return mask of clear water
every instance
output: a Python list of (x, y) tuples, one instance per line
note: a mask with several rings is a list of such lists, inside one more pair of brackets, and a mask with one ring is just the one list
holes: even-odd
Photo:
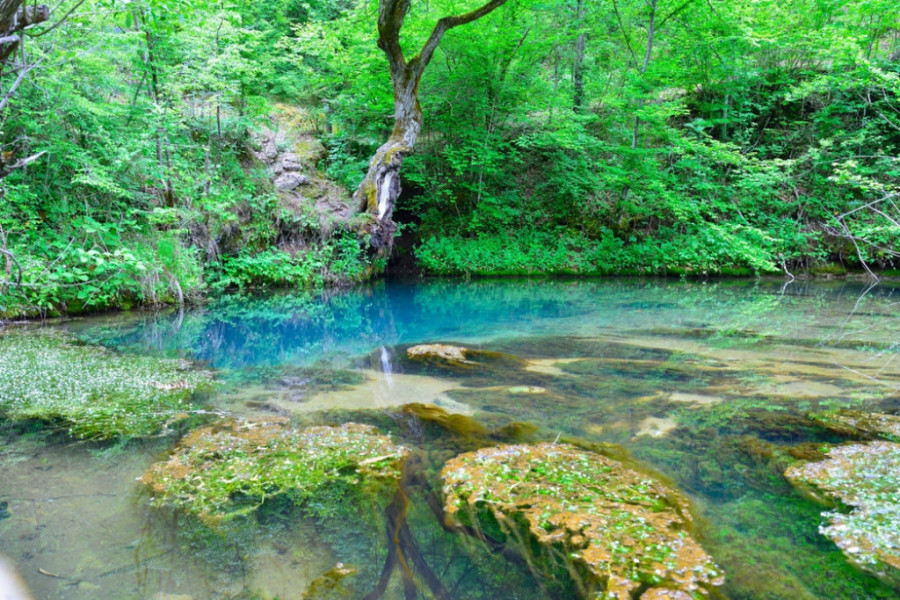
[[(427, 482), (411, 499), (410, 525), (421, 556), (453, 598), (549, 598), (554, 596), (519, 565), (440, 528), (426, 501), (442, 463), (456, 453), (498, 441), (566, 439), (621, 444), (632, 457), (668, 478), (694, 500), (701, 542), (726, 571), (728, 598), (895, 598), (898, 592), (850, 566), (831, 542), (818, 534), (821, 508), (796, 495), (780, 474), (790, 453), (838, 438), (811, 423), (807, 414), (841, 407), (900, 412), (900, 289), (885, 285), (870, 289), (855, 283), (762, 282), (668, 283), (637, 281), (506, 280), (502, 281), (386, 283), (314, 298), (288, 295), (222, 300), (198, 310), (100, 316), (60, 324), (82, 339), (121, 351), (185, 357), (214, 368), (223, 386), (202, 400), (218, 411), (241, 416), (285, 414), (302, 423), (370, 422), (391, 433), (418, 452)], [(0, 502), (9, 503), (0, 516), (0, 547), (39, 598), (260, 598), (363, 597), (376, 584), (385, 555), (383, 515), (326, 498), (316, 511), (271, 505), (257, 517), (222, 535), (211, 535), (177, 515), (148, 510), (136, 478), (176, 443), (170, 438), (115, 444), (77, 443), (49, 432), (0, 427)], [(511, 355), (522, 361), (497, 359), (465, 373), (420, 365), (404, 358), (407, 346), (441, 341)], [(410, 403), (430, 403), (472, 418), (468, 429), (429, 422), (400, 407)], [(308, 586), (340, 561), (357, 572), (325, 595), (313, 596)], [(382, 597), (407, 598), (396, 575)], [(431, 597), (422, 585), (417, 597)], [(489, 433), (474, 431), (472, 421)]]

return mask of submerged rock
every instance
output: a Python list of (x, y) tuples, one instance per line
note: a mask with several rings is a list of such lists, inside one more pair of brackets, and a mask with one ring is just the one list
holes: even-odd
[(634, 598), (685, 598), (702, 597), (724, 582), (721, 572), (690, 534), (691, 521), (686, 500), (655, 479), (627, 468), (617, 461), (566, 444), (547, 444), (500, 446), (460, 455), (447, 463), (443, 469), (445, 512), (449, 526), (473, 528), (486, 538), (499, 542), (519, 541), (518, 549), (534, 569), (547, 576), (566, 572), (574, 581), (574, 594), (581, 598), (605, 598), (627, 600)]
[(139, 479), (154, 492), (150, 503), (155, 506), (172, 506), (193, 514), (210, 526), (253, 511), (268, 498), (290, 492), (293, 500), (299, 503), (311, 498), (320, 487), (341, 482), (354, 485), (367, 481), (399, 479), (401, 465), (409, 453), (407, 449), (394, 443), (371, 426), (349, 423), (336, 427), (320, 426), (297, 430), (290, 426), (285, 418), (273, 417), (267, 419), (229, 420), (196, 430), (184, 438), (168, 461), (156, 463)]
[(411, 347), (406, 350), (409, 359), (431, 364), (438, 363), (436, 364), (446, 363), (452, 366), (465, 365), (472, 365), (476, 363), (467, 359), (468, 349), (463, 347), (444, 344), (424, 344)]
[(338, 562), (334, 567), (329, 570), (318, 577), (307, 587), (302, 596), (302, 600), (319, 600), (342, 599), (351, 597), (351, 593), (347, 588), (345, 580), (349, 577), (357, 574), (357, 569)]
[(503, 353), (474, 349), (453, 345), (436, 343), (438, 344), (423, 344), (410, 347), (406, 350), (407, 359), (430, 366), (435, 366), (460, 371), (469, 371), (489, 365), (493, 367), (523, 369), (526, 363), (517, 357)]
[(900, 416), (852, 410), (839, 410), (810, 417), (820, 423), (828, 429), (840, 435), (851, 437), (882, 437), (895, 442), (900, 442)]
[(828, 519), (828, 524), (820, 527), (820, 532), (834, 541), (851, 562), (900, 588), (900, 470), (900, 444), (883, 441), (839, 446), (829, 450), (827, 460), (792, 466), (785, 473), (786, 478), (820, 502), (842, 505), (851, 508), (849, 512), (834, 510), (823, 513)]
[(647, 436), (656, 438), (665, 436), (678, 427), (677, 420), (672, 417), (664, 417), (660, 418), (654, 417), (649, 417), (644, 419), (639, 423), (637, 431), (633, 437), (638, 437)]

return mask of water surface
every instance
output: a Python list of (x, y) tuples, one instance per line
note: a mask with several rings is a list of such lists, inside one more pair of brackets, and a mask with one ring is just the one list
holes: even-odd
[[(123, 314), (73, 320), (60, 325), (84, 340), (124, 352), (184, 357), (214, 369), (222, 386), (203, 399), (211, 410), (234, 415), (287, 415), (302, 423), (338, 423), (349, 419), (374, 423), (417, 451), (428, 481), (419, 498), (411, 497), (411, 527), (423, 557), (454, 598), (549, 598), (553, 595), (522, 566), (441, 529), (424, 501), (442, 463), (458, 452), (498, 441), (566, 439), (622, 445), (631, 457), (664, 476), (692, 497), (699, 518), (701, 542), (725, 570), (727, 598), (894, 598), (896, 592), (849, 566), (840, 552), (818, 532), (821, 508), (795, 494), (781, 475), (785, 462), (817, 443), (842, 441), (807, 418), (810, 414), (843, 407), (900, 412), (900, 289), (883, 285), (873, 288), (854, 283), (765, 282), (671, 283), (640, 281), (503, 280), (499, 281), (384, 283), (321, 297), (278, 294), (257, 298), (226, 298), (197, 310)], [(267, 505), (259, 516), (222, 535), (213, 535), (177, 515), (148, 510), (137, 477), (176, 443), (172, 438), (109, 444), (77, 443), (48, 431), (6, 426), (0, 432), (0, 501), (8, 502), (8, 518), (0, 518), (0, 545), (39, 598), (303, 598), (308, 584), (340, 562), (357, 569), (347, 597), (362, 597), (378, 578), (385, 553), (382, 513), (339, 507), (341, 500), (324, 498), (318, 510)], [(406, 347), (436, 341), (498, 353), (501, 358), (461, 372), (417, 364), (406, 359)], [(441, 428), (401, 407), (421, 402), (473, 418), (487, 433)], [(405, 598), (396, 577), (383, 597)]]

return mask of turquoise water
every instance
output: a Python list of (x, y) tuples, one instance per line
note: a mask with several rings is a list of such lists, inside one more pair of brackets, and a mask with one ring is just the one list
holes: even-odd
[[(59, 325), (83, 340), (122, 352), (183, 357), (214, 370), (221, 386), (201, 399), (210, 412), (240, 416), (283, 415), (305, 424), (360, 421), (374, 424), (417, 451), (425, 481), (411, 497), (410, 526), (422, 556), (453, 598), (551, 598), (555, 592), (531, 576), (528, 568), (441, 528), (426, 504), (441, 465), (456, 453), (499, 441), (573, 440), (583, 444), (612, 443), (686, 492), (694, 503), (700, 541), (726, 573), (726, 598), (895, 598), (898, 592), (850, 566), (834, 544), (818, 534), (821, 509), (792, 490), (781, 475), (788, 462), (812, 446), (842, 440), (809, 420), (811, 414), (841, 407), (900, 412), (900, 288), (849, 283), (718, 282), (504, 280), (480, 281), (390, 282), (316, 297), (276, 294), (255, 298), (226, 298), (196, 310), (120, 314), (73, 320)], [(362, 597), (375, 585), (386, 552), (381, 511), (343, 507), (339, 498), (325, 498), (317, 511), (267, 504), (261, 514), (222, 536), (212, 536), (176, 515), (148, 510), (136, 478), (175, 444), (172, 438), (104, 444), (77, 443), (49, 431), (7, 426), (2, 428), (0, 502), (7, 502), (9, 518), (0, 518), (0, 547), (39, 598), (305, 598), (311, 582), (340, 562), (355, 569), (343, 597)], [(408, 346), (441, 341), (500, 354), (500, 358), (461, 372), (407, 360)], [(489, 433), (446, 427), (402, 407), (411, 403), (431, 404), (471, 419)], [(407, 598), (396, 576), (382, 597)], [(423, 585), (418, 597), (432, 597)]]

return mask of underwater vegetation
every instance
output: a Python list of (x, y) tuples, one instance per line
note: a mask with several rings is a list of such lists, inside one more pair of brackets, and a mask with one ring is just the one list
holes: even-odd
[[(896, 586), (900, 586), (900, 462), (900, 444), (885, 441), (836, 446), (829, 450), (825, 460), (792, 466), (785, 471), (786, 478), (817, 501), (835, 508), (822, 514), (829, 522), (820, 526), (820, 532), (834, 541), (851, 562)], [(874, 414), (871, 421), (878, 423), (884, 421)], [(859, 420), (853, 419), (855, 426)]]
[(535, 568), (546, 573), (555, 563), (556, 570), (570, 577), (577, 597), (625, 600), (673, 597), (678, 598), (704, 597), (725, 580), (720, 570), (690, 534), (692, 520), (684, 497), (647, 475), (632, 470), (608, 458), (564, 444), (546, 444), (498, 446), (463, 454), (449, 461), (442, 470), (447, 521), (458, 526), (474, 528), (482, 536), (500, 541), (512, 540)]
[(0, 415), (15, 421), (36, 420), (60, 425), (77, 438), (106, 439), (118, 437), (139, 437), (157, 434), (176, 422), (188, 418), (197, 408), (190, 401), (194, 391), (211, 385), (212, 375), (183, 360), (114, 353), (104, 348), (82, 345), (69, 335), (54, 331), (0, 331)]
[(811, 415), (812, 419), (820, 423), (829, 430), (846, 437), (855, 438), (864, 438), (879, 437), (895, 442), (900, 442), (900, 416), (881, 413), (867, 412), (856, 410), (841, 409), (820, 414)]
[(359, 485), (399, 479), (400, 466), (409, 453), (407, 449), (394, 443), (371, 426), (349, 423), (339, 427), (317, 426), (297, 431), (282, 417), (241, 420), (226, 420), (193, 431), (184, 438), (168, 460), (153, 464), (140, 480), (152, 489), (151, 505), (159, 507), (170, 506), (191, 513), (211, 527), (254, 511), (268, 499), (286, 494), (297, 505), (309, 500), (325, 487), (341, 484)]

